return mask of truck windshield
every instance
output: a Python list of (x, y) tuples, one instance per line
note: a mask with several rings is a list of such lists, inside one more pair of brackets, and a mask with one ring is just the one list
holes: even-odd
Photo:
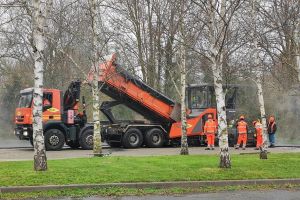
[(23, 108), (25, 107), (27, 108), (31, 106), (32, 98), (33, 94), (32, 96), (32, 93), (22, 93), (19, 101), (19, 108)]

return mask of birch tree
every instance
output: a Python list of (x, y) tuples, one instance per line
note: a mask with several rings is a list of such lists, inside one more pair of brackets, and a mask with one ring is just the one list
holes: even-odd
[(34, 169), (37, 171), (43, 171), (47, 170), (47, 160), (43, 132), (43, 106), (42, 102), (43, 94), (43, 87), (44, 55), (44, 49), (45, 45), (44, 40), (44, 32), (43, 32), (45, 24), (45, 19), (44, 12), (41, 8), (41, 4), (40, 0), (33, 0), (33, 41), (32, 46), (34, 54), (34, 82), (33, 105), (33, 133), (34, 155)]
[(298, 81), (300, 84), (300, 16), (297, 20), (296, 24), (296, 28), (294, 32), (295, 43), (296, 53), (296, 63), (298, 71)]
[[(228, 39), (228, 32), (230, 28), (231, 21), (233, 17), (235, 12), (240, 6), (240, 1), (213, 0), (205, 1), (205, 2), (193, 0), (192, 2), (195, 4), (203, 11), (205, 20), (206, 21), (202, 20), (203, 25), (201, 30), (203, 30), (202, 38), (205, 38), (205, 41), (202, 40), (199, 45), (201, 49), (198, 50), (199, 53), (207, 59), (212, 70), (216, 99), (217, 107), (218, 129), (218, 135), (220, 151), (220, 161), (219, 166), (222, 168), (231, 168), (231, 163), (228, 144), (228, 135), (226, 115), (225, 94), (223, 90), (223, 75), (222, 75), (224, 60), (224, 54), (227, 54), (229, 44)], [(231, 49), (231, 52), (235, 51)]]
[(93, 105), (93, 121), (94, 125), (93, 144), (93, 152), (94, 156), (101, 156), (102, 154), (101, 133), (100, 114), (99, 91), (99, 84), (98, 80), (99, 76), (99, 68), (98, 63), (99, 65), (98, 59), (99, 61), (98, 50), (98, 36), (99, 38), (98, 29), (100, 28), (97, 24), (97, 13), (96, 15), (97, 1), (95, 0), (90, 0), (91, 16), (92, 26), (93, 58), (93, 66), (94, 70), (93, 77), (92, 85)]
[(259, 106), (263, 129), (263, 144), (260, 148), (260, 158), (263, 159), (267, 159), (267, 150), (268, 144), (267, 133), (267, 129), (266, 114), (265, 109), (263, 92), (262, 81), (263, 76), (262, 69), (259, 57), (258, 41), (257, 26), (256, 27), (257, 21), (257, 14), (258, 4), (257, 0), (253, 0), (252, 5), (252, 30), (254, 54), (254, 64), (256, 80), (254, 80), (255, 83), (257, 87), (257, 91)]
[(185, 32), (184, 28), (185, 24), (184, 20), (185, 14), (185, 8), (186, 10), (185, 1), (180, 1), (180, 18), (179, 25), (181, 41), (180, 42), (180, 53), (179, 51), (180, 56), (179, 60), (180, 70), (180, 75), (181, 89), (180, 96), (181, 102), (180, 100), (181, 106), (181, 133), (182, 131), (181, 140), (181, 149), (180, 154), (183, 155), (188, 155), (189, 153), (188, 149), (187, 134), (187, 119), (186, 114), (187, 116), (186, 109), (186, 94), (185, 90), (186, 86), (186, 49), (185, 44), (186, 46), (185, 39)]
[[(215, 91), (217, 107), (218, 127), (218, 133), (220, 152), (220, 162), (219, 166), (222, 168), (230, 168), (231, 164), (229, 151), (228, 144), (228, 136), (226, 116), (225, 95), (223, 90), (222, 79), (222, 62), (223, 57), (222, 46), (220, 46), (220, 42), (217, 37), (217, 29), (224, 25), (222, 21), (217, 15), (218, 13), (217, 6), (220, 6), (219, 1), (211, 0), (209, 7), (209, 28), (208, 26), (210, 36), (209, 39), (209, 46), (210, 44), (208, 56), (210, 61), (213, 74), (213, 79)], [(221, 39), (224, 40), (225, 33)], [(225, 17), (225, 15), (221, 15), (221, 17)], [(224, 0), (221, 2), (225, 2)]]

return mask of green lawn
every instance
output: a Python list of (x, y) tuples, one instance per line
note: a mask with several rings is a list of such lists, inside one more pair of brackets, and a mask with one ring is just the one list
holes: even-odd
[(185, 180), (215, 180), (252, 179), (285, 178), (300, 178), (300, 153), (278, 154), (268, 154), (268, 160), (260, 160), (257, 155), (232, 155), (232, 169), (222, 169), (218, 168), (219, 156), (211, 155), (183, 156), (166, 156), (144, 157), (109, 157), (54, 160), (48, 161), (48, 171), (44, 172), (37, 172), (33, 171), (33, 165), (31, 161), (4, 162), (0, 162), (0, 186), (42, 185), (69, 184), (128, 182), (174, 181)]

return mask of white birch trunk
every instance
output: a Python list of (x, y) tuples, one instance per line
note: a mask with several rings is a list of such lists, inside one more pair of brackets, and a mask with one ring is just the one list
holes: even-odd
[(220, 160), (219, 167), (222, 168), (230, 168), (231, 166), (231, 161), (229, 151), (228, 138), (227, 123), (226, 116), (225, 95), (223, 89), (221, 71), (221, 64), (213, 61), (212, 65), (214, 80), (214, 86), (215, 90), (217, 107), (218, 123), (218, 135), (220, 151)]
[(261, 78), (260, 76), (257, 82), (256, 82), (258, 90), (258, 97), (260, 110), (262, 123), (263, 129), (263, 144), (261, 148), (260, 149), (260, 158), (263, 159), (267, 159), (267, 149), (268, 145), (267, 132), (267, 124), (265, 110), (264, 102), (263, 91), (261, 82)]
[(300, 19), (298, 19), (297, 25), (296, 27), (295, 34), (294, 38), (295, 36), (296, 46), (296, 63), (298, 71), (298, 81), (300, 84)]
[(181, 133), (182, 131), (181, 139), (181, 148), (180, 155), (188, 155), (189, 153), (188, 149), (187, 132), (187, 127), (186, 106), (185, 102), (186, 98), (186, 94), (185, 90), (186, 86), (186, 50), (185, 45), (187, 45), (185, 38), (185, 29), (184, 31), (185, 24), (184, 19), (185, 1), (180, 0), (180, 20), (179, 29), (181, 37), (180, 52), (180, 62), (179, 60), (180, 65), (180, 69), (181, 89), (180, 93), (181, 101)]
[(37, 171), (43, 171), (47, 170), (47, 160), (43, 132), (43, 124), (42, 119), (43, 113), (42, 109), (43, 103), (42, 105), (43, 91), (43, 77), (44, 65), (43, 61), (44, 57), (44, 48), (45, 46), (43, 29), (44, 27), (45, 18), (41, 9), (41, 5), (40, 0), (34, 0), (33, 3), (34, 14), (33, 19), (33, 40), (34, 62), (35, 60), (34, 69), (34, 82), (33, 105), (33, 134), (34, 156), (34, 169)]
[(189, 153), (188, 149), (187, 134), (187, 127), (186, 108), (185, 101), (186, 95), (185, 91), (186, 83), (186, 65), (185, 52), (185, 48), (183, 44), (181, 45), (180, 56), (180, 62), (181, 84), (181, 126), (182, 135), (181, 138), (181, 149), (180, 154), (183, 155), (188, 155)]
[(97, 36), (98, 38), (97, 30), (96, 7), (96, 0), (92, 0), (91, 3), (91, 10), (93, 37), (93, 52), (94, 50), (93, 61), (94, 70), (92, 86), (93, 104), (93, 121), (94, 125), (93, 144), (93, 152), (94, 156), (101, 156), (102, 154), (101, 133), (100, 114), (99, 91), (99, 81), (98, 83), (99, 72), (98, 59), (99, 61), (98, 51), (97, 46), (98, 48)]
[[(222, 79), (222, 59), (223, 61), (222, 50), (220, 53), (217, 48), (217, 33), (216, 28), (220, 28), (226, 25), (221, 22), (217, 23), (216, 16), (216, 1), (212, 0), (210, 2), (210, 21), (209, 25), (210, 37), (210, 48), (209, 57), (211, 62), (212, 72), (213, 70), (214, 85), (216, 97), (218, 121), (218, 135), (220, 151), (220, 157), (219, 168), (231, 168), (231, 161), (229, 151), (228, 138), (227, 123), (226, 116), (225, 95), (223, 90)], [(225, 19), (225, 1), (222, 1), (221, 14)], [(223, 32), (222, 36), (222, 40), (225, 40), (225, 35)]]
[(257, 11), (256, 13), (257, 0), (253, 0), (252, 11), (252, 22), (253, 32), (252, 37), (253, 35), (254, 54), (255, 58), (254, 59), (254, 64), (257, 69), (256, 75), (257, 81), (255, 81), (258, 91), (257, 93), (258, 97), (260, 111), (263, 129), (263, 144), (261, 148), (260, 146), (260, 158), (263, 159), (267, 159), (267, 149), (268, 145), (267, 134), (267, 126), (265, 110), (263, 93), (262, 84), (262, 70), (260, 67), (259, 55), (258, 48), (257, 34), (256, 25)]

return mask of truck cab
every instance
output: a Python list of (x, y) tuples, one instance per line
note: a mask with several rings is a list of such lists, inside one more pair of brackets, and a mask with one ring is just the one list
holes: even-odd
[[(92, 149), (91, 125), (87, 124), (85, 112), (81, 114), (78, 110), (79, 106), (80, 88), (80, 81), (74, 81), (69, 86), (65, 93), (57, 89), (43, 89), (43, 127), (46, 150), (60, 150), (66, 144), (73, 148), (81, 146), (86, 149)], [(15, 135), (21, 140), (29, 140), (32, 145), (33, 143), (33, 131), (32, 127), (33, 115), (33, 88), (28, 88), (20, 91), (20, 97), (18, 106), (15, 112)], [(87, 138), (81, 138), (83, 134)], [(88, 134), (83, 131), (88, 131)]]
[[(15, 134), (20, 137), (20, 139), (32, 140), (32, 124), (33, 116), (32, 118), (33, 108), (33, 88), (28, 88), (20, 91), (20, 97), (18, 106), (15, 112), (15, 123), (16, 125)], [(61, 121), (62, 112), (61, 105), (61, 91), (56, 89), (43, 89), (43, 122), (44, 124), (50, 121)]]

